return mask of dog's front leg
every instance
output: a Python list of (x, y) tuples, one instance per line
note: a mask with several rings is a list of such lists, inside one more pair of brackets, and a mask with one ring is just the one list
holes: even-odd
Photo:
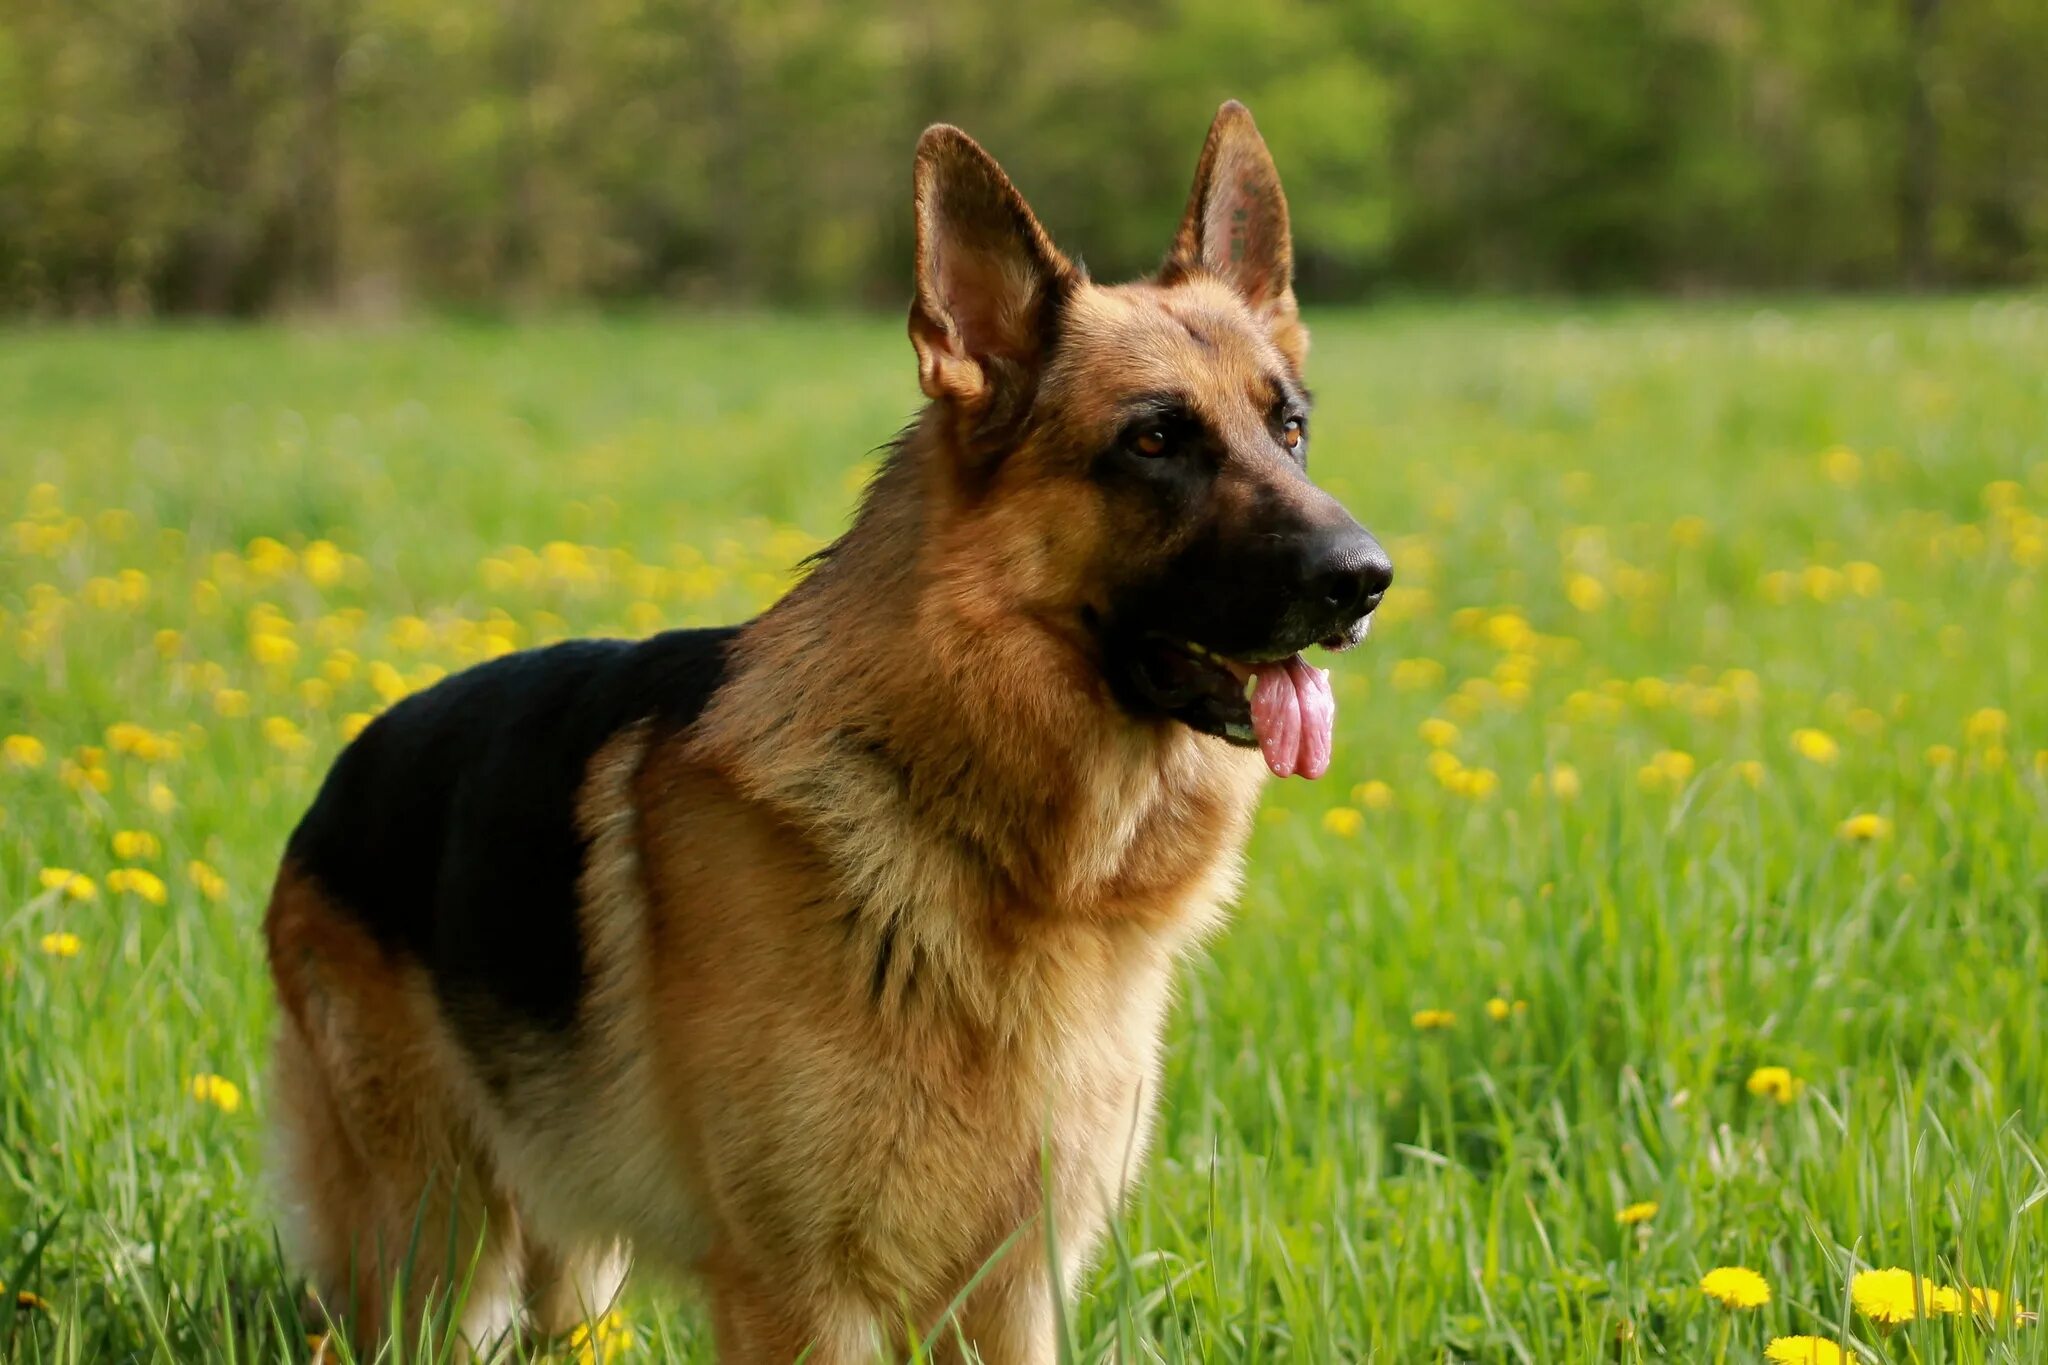
[(966, 1365), (977, 1360), (983, 1365), (1053, 1365), (1057, 1360), (1056, 1290), (1039, 1255), (1013, 1253), (989, 1272), (933, 1343), (932, 1359), (950, 1365)]
[(880, 1357), (881, 1341), (873, 1315), (853, 1305), (795, 1292), (786, 1284), (771, 1284), (761, 1277), (727, 1273), (706, 1274), (720, 1365), (862, 1365), (874, 1365)]

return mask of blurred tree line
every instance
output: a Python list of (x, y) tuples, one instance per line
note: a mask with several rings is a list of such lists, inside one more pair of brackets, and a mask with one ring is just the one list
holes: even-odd
[(34, 313), (263, 310), (365, 303), (638, 298), (899, 302), (907, 290), (909, 151), (927, 121), (960, 122), (1002, 159), (1060, 239), (1106, 277), (1150, 267), (1163, 251), (1213, 107), (1231, 94), (1249, 102), (1276, 151), (1293, 202), (1304, 295), (1340, 299), (1376, 290), (1893, 286), (2039, 278), (2048, 259), (2048, 2), (2029, 0), (1042, 0), (1010, 5), (840, 0), (0, 0), (0, 310)]

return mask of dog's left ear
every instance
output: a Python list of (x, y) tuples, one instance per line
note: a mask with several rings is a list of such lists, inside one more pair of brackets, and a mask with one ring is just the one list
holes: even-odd
[(996, 161), (960, 129), (936, 124), (921, 136), (915, 162), (916, 288), (908, 329), (918, 357), (920, 385), (928, 398), (951, 400), (970, 412), (984, 409), (1007, 388), (1017, 387), (1034, 368), (1049, 340), (1051, 317), (1075, 273)]
[(1266, 326), (1274, 342), (1298, 372), (1305, 360), (1308, 338), (1300, 320), (1292, 285), (1292, 252), (1288, 210), (1277, 169), (1247, 107), (1232, 99), (1220, 107), (1202, 150), (1189, 200), (1162, 273), (1164, 283), (1197, 271), (1216, 276), (1232, 286)]

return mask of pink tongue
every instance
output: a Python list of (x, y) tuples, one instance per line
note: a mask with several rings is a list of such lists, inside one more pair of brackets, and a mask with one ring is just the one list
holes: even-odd
[(1255, 685), (1250, 706), (1256, 739), (1272, 773), (1283, 778), (1297, 774), (1314, 780), (1327, 772), (1332, 751), (1335, 702), (1326, 671), (1310, 667), (1298, 654), (1284, 661), (1258, 665), (1254, 670)]

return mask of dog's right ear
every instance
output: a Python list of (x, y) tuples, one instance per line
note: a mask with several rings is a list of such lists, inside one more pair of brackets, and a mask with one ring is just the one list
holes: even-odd
[(916, 288), (908, 329), (918, 357), (920, 386), (929, 399), (947, 399), (971, 410), (986, 407), (999, 391), (1031, 372), (1049, 341), (1052, 312), (1076, 275), (1073, 266), (1062, 256), (1007, 176), (983, 149), (958, 128), (934, 124), (920, 139), (915, 162)]

